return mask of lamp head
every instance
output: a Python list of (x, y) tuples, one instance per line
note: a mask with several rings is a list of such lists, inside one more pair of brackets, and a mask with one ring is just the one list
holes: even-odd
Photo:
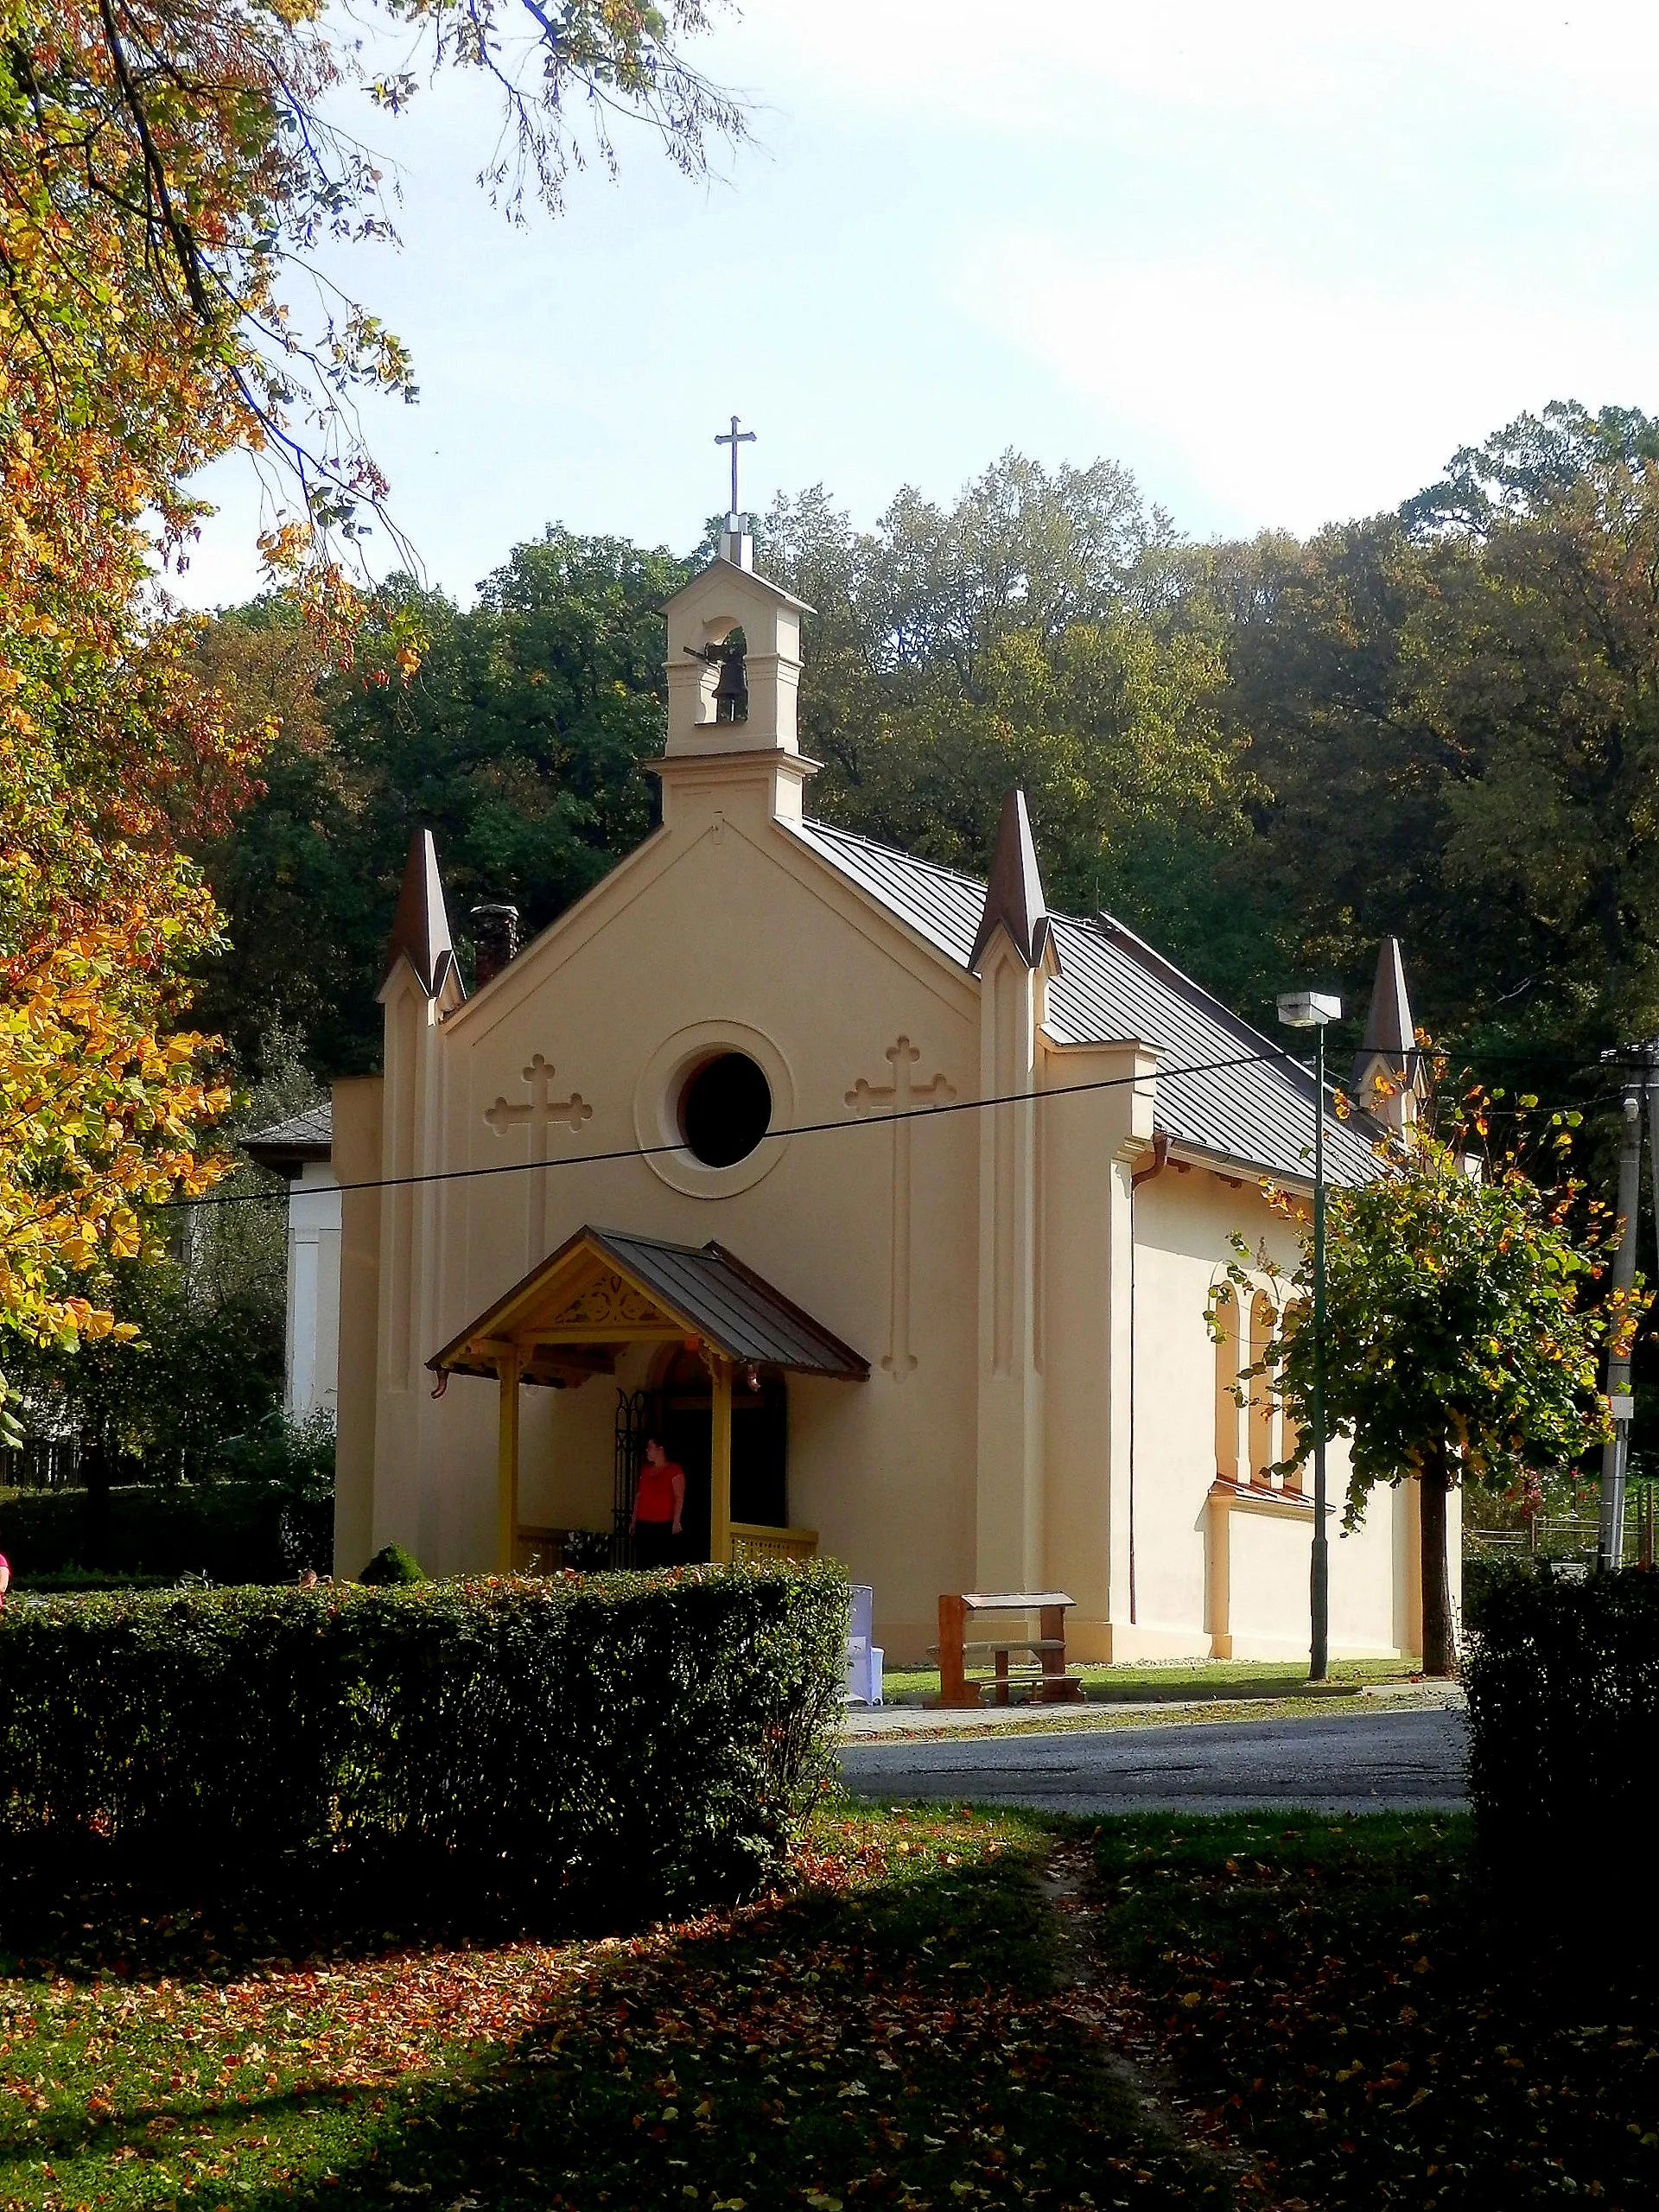
[(1294, 1028), (1320, 1027), (1341, 1018), (1341, 1001), (1333, 995), (1309, 991), (1281, 995), (1277, 1001), (1277, 1017), (1281, 1025)]

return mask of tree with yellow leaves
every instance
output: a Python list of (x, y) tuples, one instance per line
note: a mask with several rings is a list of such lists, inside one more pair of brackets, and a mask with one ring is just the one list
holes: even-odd
[[(305, 327), (288, 295), (318, 240), (385, 234), (378, 170), (321, 111), (354, 73), (379, 109), (396, 112), (416, 89), (413, 73), (380, 76), (333, 41), (316, 0), (0, 0), (0, 1326), (67, 1343), (116, 1326), (89, 1287), (108, 1259), (145, 1249), (156, 1206), (200, 1195), (223, 1169), (208, 1132), (229, 1101), (214, 1044), (186, 1028), (184, 976), (216, 939), (219, 917), (184, 851), (231, 817), (251, 789), (270, 727), (237, 732), (191, 659), (192, 632), (155, 590), (155, 567), (181, 550), (203, 512), (187, 488), (205, 463), (238, 448), (271, 474), (276, 502), (264, 547), (338, 650), (349, 639), (353, 601), (343, 569), (364, 504), (378, 508), (386, 489), (357, 431), (351, 397), (363, 388), (414, 396), (408, 354), (370, 311), (330, 293), (315, 327)], [(508, 129), (486, 181), (514, 213), (528, 190), (555, 211), (569, 170), (592, 154), (613, 163), (608, 116), (643, 118), (685, 168), (702, 166), (705, 133), (738, 134), (741, 116), (679, 57), (675, 41), (707, 28), (704, 0), (385, 0), (384, 10), (435, 69), (477, 69), (499, 86)], [(594, 119), (584, 144), (571, 110)]]
[[(1421, 1544), (1425, 1672), (1450, 1675), (1457, 1662), (1447, 1563), (1447, 1494), (1465, 1482), (1499, 1491), (1537, 1471), (1565, 1471), (1610, 1434), (1599, 1363), (1609, 1338), (1627, 1342), (1649, 1300), (1597, 1289), (1618, 1230), (1607, 1208), (1564, 1169), (1577, 1114), (1540, 1115), (1529, 1096), (1512, 1107), (1474, 1088), (1458, 1101), (1439, 1133), (1429, 1119), (1408, 1127), (1403, 1141), (1380, 1145), (1375, 1177), (1328, 1195), (1322, 1372), (1325, 1435), (1351, 1440), (1346, 1526), (1359, 1523), (1374, 1488), (1415, 1479)], [(1313, 1451), (1317, 1361), (1310, 1311), (1313, 1262), (1312, 1230), (1306, 1231), (1287, 1324), (1252, 1370), (1282, 1402), (1297, 1440), (1285, 1468), (1303, 1465)], [(1516, 1114), (1542, 1124), (1534, 1157), (1488, 1147), (1494, 1117)]]

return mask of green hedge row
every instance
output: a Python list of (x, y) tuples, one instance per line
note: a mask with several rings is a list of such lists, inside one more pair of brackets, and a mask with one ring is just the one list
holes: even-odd
[(796, 1819), (827, 1770), (827, 1732), (843, 1678), (848, 1586), (838, 1568), (817, 1561), (802, 1568), (700, 1568), (659, 1575), (141, 1594), (14, 1603), (0, 1618), (0, 1839), (29, 1846), (90, 1834), (164, 1850), (255, 1863), (292, 1851), (387, 1847), (435, 1853), (498, 1879), (524, 1877), (634, 1910), (741, 1892), (777, 1868)]
[(1518, 1566), (1486, 1581), (1472, 1627), (1464, 1673), (1469, 1704), (1471, 1794), (1483, 1847), (1490, 1859), (1536, 1872), (1540, 1851), (1650, 1851), (1653, 1763), (1659, 1736), (1659, 1575), (1633, 1568), (1580, 1580), (1540, 1567)]
[[(0, 1547), (17, 1578), (54, 1574), (73, 1567), (175, 1579), (184, 1573), (204, 1574), (217, 1583), (291, 1580), (297, 1570), (293, 1554), (295, 1509), (284, 1490), (267, 1481), (161, 1487), (124, 1485), (109, 1490), (105, 1506), (92, 1491), (79, 1491), (22, 1494), (0, 1501)], [(305, 1561), (327, 1572), (332, 1553), (331, 1507), (324, 1507), (300, 1547), (319, 1554)]]

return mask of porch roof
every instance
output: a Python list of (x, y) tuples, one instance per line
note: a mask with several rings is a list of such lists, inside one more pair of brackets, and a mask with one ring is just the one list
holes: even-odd
[(494, 1376), (505, 1349), (531, 1355), (525, 1379), (541, 1379), (532, 1370), (543, 1365), (549, 1380), (570, 1382), (603, 1368), (582, 1351), (654, 1338), (695, 1338), (734, 1364), (762, 1365), (838, 1379), (867, 1380), (869, 1363), (716, 1242), (696, 1248), (585, 1225), (427, 1362), (432, 1371)]

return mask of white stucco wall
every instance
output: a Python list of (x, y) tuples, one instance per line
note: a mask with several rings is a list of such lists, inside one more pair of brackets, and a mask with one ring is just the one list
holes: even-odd
[[(1249, 1269), (1253, 1285), (1278, 1304), (1297, 1260), (1297, 1225), (1266, 1200), (1256, 1180), (1175, 1160), (1135, 1192), (1135, 1637), (1115, 1639), (1120, 1656), (1137, 1647), (1150, 1655), (1210, 1654), (1209, 1579), (1213, 1571), (1210, 1497), (1217, 1476), (1215, 1349), (1203, 1319), (1211, 1290), (1236, 1255), (1229, 1239), (1238, 1233), (1255, 1262), (1264, 1255), (1282, 1271), (1277, 1281), (1259, 1263)], [(1402, 1528), (1415, 1499), (1409, 1491), (1378, 1492), (1357, 1532), (1340, 1532), (1349, 1471), (1347, 1446), (1338, 1439), (1327, 1450), (1332, 1656), (1382, 1656), (1406, 1649), (1411, 1628), (1402, 1593), (1409, 1560)], [(1230, 1631), (1234, 1657), (1298, 1657), (1307, 1651), (1312, 1513), (1244, 1497), (1226, 1514)], [(1249, 1411), (1240, 1411), (1236, 1429), (1239, 1471), (1252, 1472)], [(1281, 1421), (1274, 1416), (1270, 1457), (1284, 1456)], [(1302, 1484), (1311, 1497), (1311, 1468)]]
[[(696, 1244), (715, 1237), (865, 1356), (873, 1373), (861, 1385), (789, 1377), (788, 1512), (876, 1590), (878, 1611), (909, 1649), (931, 1639), (938, 1591), (973, 1586), (978, 1132), (970, 1116), (912, 1122), (909, 1340), (916, 1366), (888, 1370), (894, 1238), (893, 1130), (868, 1122), (767, 1146), (774, 1165), (750, 1186), (707, 1198), (675, 1186), (643, 1159), (561, 1160), (636, 1146), (639, 1088), (665, 1039), (704, 1022), (744, 1025), (761, 1035), (785, 1065), (785, 1123), (849, 1120), (849, 1091), (891, 1078), (886, 1052), (901, 1035), (912, 1040), (918, 1084), (940, 1075), (957, 1098), (976, 1093), (980, 1036), (973, 980), (912, 949), (771, 818), (767, 787), (751, 775), (681, 796), (676, 823), (467, 1007), (430, 1029), (430, 1166), (518, 1168), (415, 1192), (406, 1249), (430, 1254), (424, 1301), (381, 1300), (385, 1325), (410, 1332), (410, 1357), (381, 1345), (374, 1543), (401, 1540), (439, 1572), (485, 1564), (494, 1543), (497, 1389), (460, 1375), (435, 1405), (423, 1360), (585, 1223)], [(610, 1513), (616, 1387), (628, 1373), (562, 1391), (525, 1390), (521, 1428), (521, 1520), (535, 1525), (604, 1525)], [(530, 1127), (488, 1121), (494, 1101), (526, 1096), (524, 1070), (538, 1051), (553, 1065), (557, 1098), (580, 1094), (591, 1116), (550, 1129), (547, 1168), (533, 1165)], [(400, 1033), (391, 1025), (387, 1122), (397, 1138)]]

